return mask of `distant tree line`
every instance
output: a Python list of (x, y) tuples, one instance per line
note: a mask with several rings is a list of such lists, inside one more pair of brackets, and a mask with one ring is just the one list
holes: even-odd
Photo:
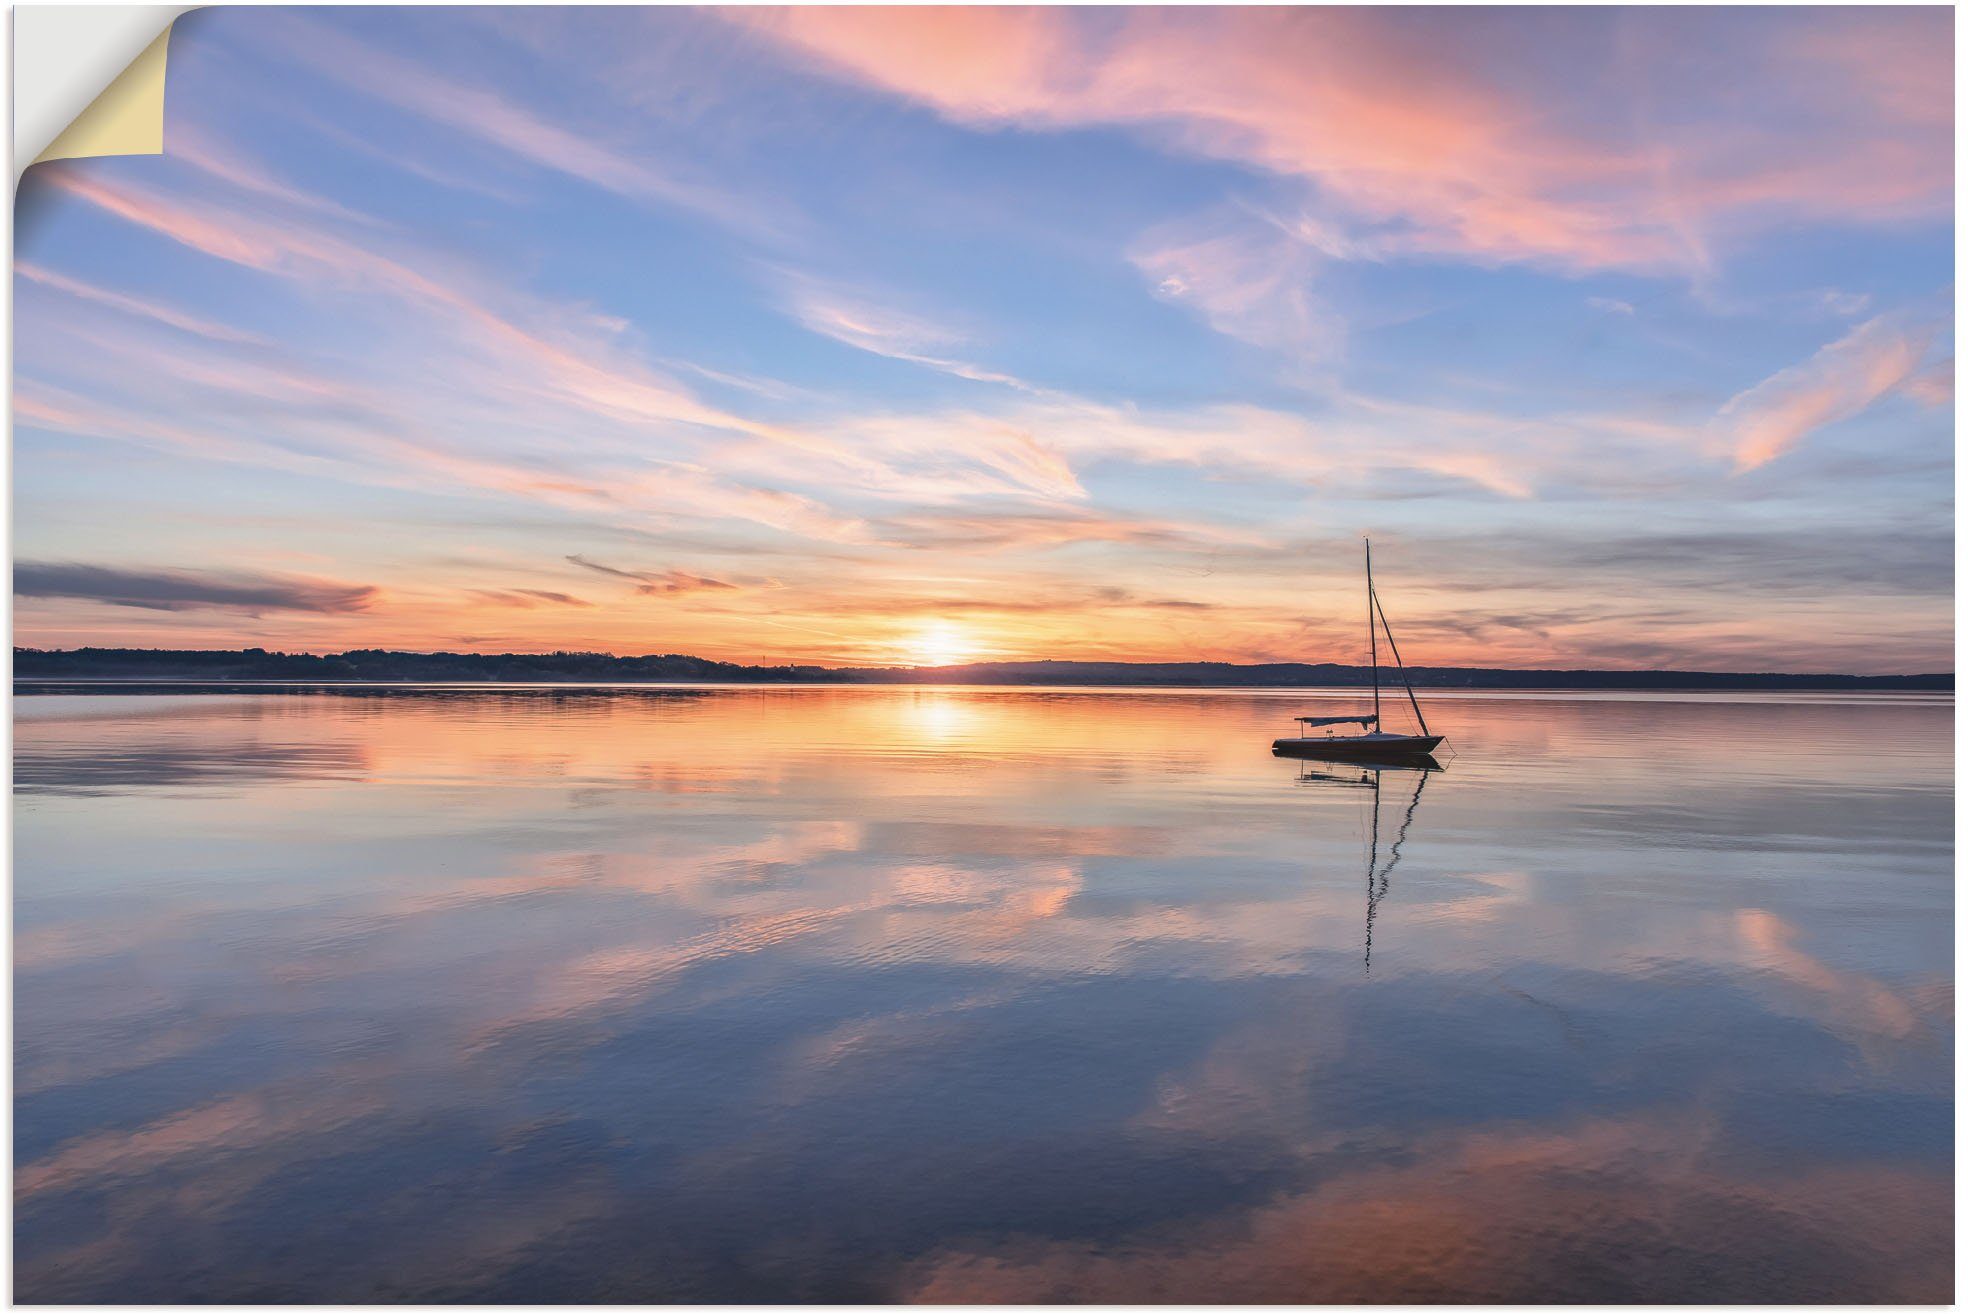
[[(934, 668), (828, 668), (808, 665), (748, 666), (677, 654), (629, 656), (584, 652), (482, 654), (361, 649), (335, 654), (282, 653), (259, 648), (239, 650), (176, 650), (85, 647), (71, 650), (15, 649), (15, 678), (26, 681), (95, 680), (181, 682), (290, 681), (311, 682), (573, 682), (670, 683), (687, 682), (1240, 687), (1363, 686), (1371, 682), (1371, 668), (1334, 664), (1126, 663), (1062, 661), (993, 662)], [(1417, 687), (1486, 689), (1821, 690), (1953, 690), (1952, 673), (1882, 676), (1664, 671), (1531, 670), (1413, 666), (1406, 674)]]

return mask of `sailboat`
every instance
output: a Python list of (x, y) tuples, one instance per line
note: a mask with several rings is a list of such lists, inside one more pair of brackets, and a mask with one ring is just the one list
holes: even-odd
[[(1367, 614), (1372, 674), (1373, 710), (1369, 716), (1302, 716), (1295, 718), (1299, 735), (1273, 740), (1273, 753), (1285, 756), (1398, 762), (1426, 756), (1442, 743), (1445, 736), (1430, 734), (1373, 585), (1370, 540), (1366, 542)], [(1421, 733), (1404, 735), (1381, 729), (1381, 694), (1378, 659), (1378, 638), (1384, 633)], [(1334, 727), (1360, 725), (1360, 734), (1339, 734)]]

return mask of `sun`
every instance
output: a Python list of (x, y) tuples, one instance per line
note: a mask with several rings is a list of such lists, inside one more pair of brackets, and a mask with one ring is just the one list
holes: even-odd
[(904, 643), (904, 649), (913, 663), (923, 666), (945, 666), (961, 664), (973, 658), (977, 646), (959, 626), (946, 621), (934, 621), (923, 625)]

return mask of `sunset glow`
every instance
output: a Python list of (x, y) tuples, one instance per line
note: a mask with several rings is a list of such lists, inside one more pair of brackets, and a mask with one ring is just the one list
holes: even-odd
[(825, 9), (217, 10), (188, 14), (173, 35), (165, 155), (37, 165), (22, 191), (16, 273), (17, 642), (38, 645), (679, 652), (743, 662), (875, 665), (1006, 659), (1359, 661), (1359, 536), (1372, 534), (1406, 657), (1419, 664), (1895, 672), (1952, 668), (1952, 42), (1949, 10)]
[(975, 660), (978, 654), (977, 648), (959, 627), (948, 622), (937, 621), (926, 624), (919, 629), (905, 650), (904, 656), (912, 664), (927, 666), (948, 666)]

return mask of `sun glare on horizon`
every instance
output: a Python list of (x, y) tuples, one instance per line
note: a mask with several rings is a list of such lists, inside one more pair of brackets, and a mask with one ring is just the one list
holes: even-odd
[(904, 642), (903, 651), (914, 665), (935, 667), (957, 665), (976, 659), (978, 649), (974, 638), (957, 625), (947, 621), (934, 621), (922, 625)]

